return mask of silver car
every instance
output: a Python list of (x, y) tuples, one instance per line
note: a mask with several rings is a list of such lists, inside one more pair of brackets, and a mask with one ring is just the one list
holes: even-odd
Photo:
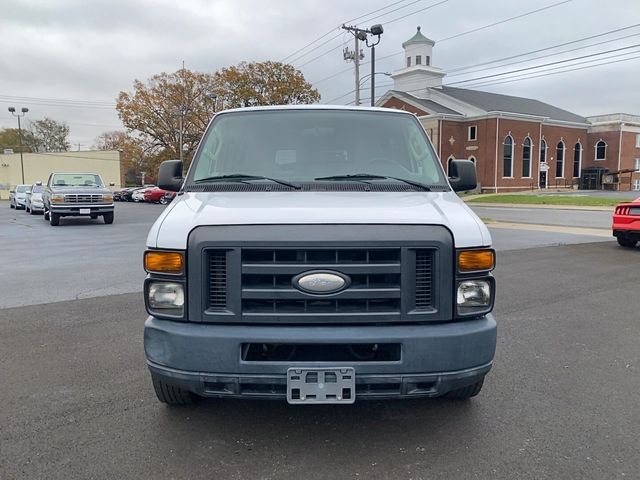
[(29, 190), (30, 186), (25, 184), (21, 184), (16, 186), (15, 190), (10, 191), (10, 208), (20, 209), (24, 209), (25, 207), (27, 193)]
[(42, 182), (37, 182), (31, 186), (27, 194), (26, 198), (25, 207), (26, 211), (33, 215), (40, 213), (44, 213), (43, 193), (44, 189)]

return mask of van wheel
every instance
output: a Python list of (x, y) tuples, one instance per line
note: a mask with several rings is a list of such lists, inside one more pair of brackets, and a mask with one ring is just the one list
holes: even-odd
[(58, 226), (60, 221), (60, 214), (49, 212), (49, 218), (51, 227), (52, 226)]
[(108, 213), (103, 214), (104, 223), (107, 224), (112, 224), (114, 220), (114, 213), (112, 212)]
[(623, 236), (617, 236), (617, 240), (620, 246), (628, 248), (634, 248), (637, 243), (637, 241), (628, 238)]
[(453, 390), (445, 394), (443, 397), (452, 400), (464, 400), (475, 396), (479, 394), (483, 386), (484, 378), (480, 380), (480, 381), (468, 386), (459, 389)]
[(163, 382), (156, 374), (151, 374), (153, 386), (157, 397), (159, 401), (172, 406), (183, 406), (192, 404), (194, 400), (192, 393), (188, 391)]

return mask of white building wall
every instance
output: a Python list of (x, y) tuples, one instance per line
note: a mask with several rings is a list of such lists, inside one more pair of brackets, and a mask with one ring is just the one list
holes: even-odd
[[(94, 172), (100, 174), (107, 186), (113, 183), (112, 189), (120, 188), (120, 156), (118, 151), (87, 151), (48, 153), (23, 153), (25, 184), (32, 184), (38, 181), (45, 183), (52, 172)], [(19, 153), (0, 154), (0, 199), (4, 200), (8, 199), (9, 190), (22, 183), (21, 163)]]

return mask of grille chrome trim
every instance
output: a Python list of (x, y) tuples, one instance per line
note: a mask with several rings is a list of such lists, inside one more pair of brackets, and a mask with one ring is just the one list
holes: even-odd
[(103, 203), (103, 194), (64, 194), (64, 203)]

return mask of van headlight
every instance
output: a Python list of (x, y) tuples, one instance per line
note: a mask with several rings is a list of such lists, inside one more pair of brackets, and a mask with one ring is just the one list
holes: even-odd
[(490, 312), (493, 306), (493, 289), (494, 283), (492, 277), (481, 279), (473, 279), (463, 280), (458, 283), (456, 297), (457, 311), (459, 316), (478, 315)]
[(161, 316), (165, 316), (178, 318), (182, 318), (184, 315), (185, 295), (183, 283), (150, 280), (147, 285), (147, 303), (148, 309), (151, 314), (157, 313)]

